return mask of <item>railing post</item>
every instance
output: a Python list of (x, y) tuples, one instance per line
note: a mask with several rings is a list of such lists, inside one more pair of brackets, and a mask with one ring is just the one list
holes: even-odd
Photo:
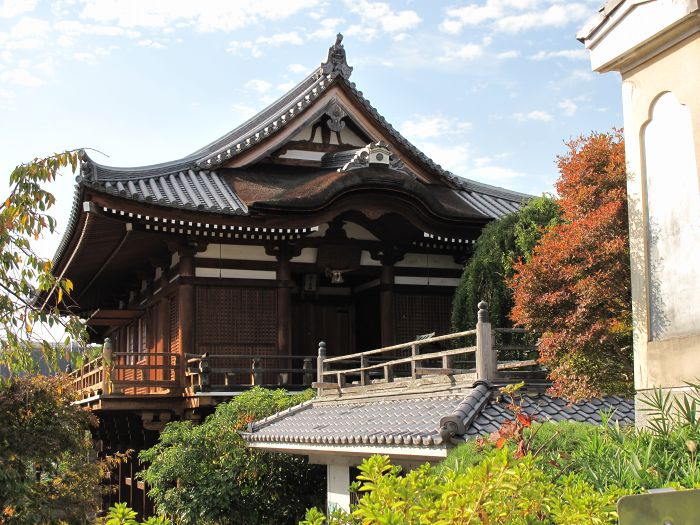
[(209, 370), (210, 371), (208, 354), (206, 353), (202, 355), (198, 365), (199, 371), (199, 392), (205, 392), (209, 390), (210, 383)]
[(368, 365), (368, 357), (364, 354), (360, 356), (360, 368), (362, 369), (360, 373), (360, 384), (363, 386), (369, 384), (369, 373), (365, 369)]
[[(411, 367), (411, 375), (412, 379), (417, 379), (418, 375), (416, 370), (417, 366), (417, 362), (414, 360), (412, 360), (410, 365)], [(414, 358), (419, 355), (419, 348), (418, 344), (414, 343), (411, 346), (411, 356)]]
[(323, 383), (325, 379), (323, 373), (325, 370), (325, 363), (324, 363), (326, 356), (326, 343), (322, 341), (319, 342), (317, 362), (317, 382)]
[(113, 345), (110, 338), (105, 338), (103, 345), (103, 367), (102, 390), (102, 395), (106, 396), (110, 394), (110, 381), (111, 381), (113, 362), (112, 364), (113, 350)]
[(262, 377), (263, 379), (260, 359), (254, 358), (251, 364), (251, 369), (252, 385), (261, 385), (263, 381)]
[(386, 364), (383, 368), (384, 372), (384, 376), (385, 382), (390, 383), (394, 381), (394, 375), (392, 366)]
[(313, 379), (313, 363), (311, 358), (305, 358), (303, 362), (303, 368), (302, 366), (303, 374), (303, 386), (311, 386)]
[(477, 379), (481, 380), (490, 381), (495, 379), (497, 367), (497, 359), (494, 350), (491, 327), (489, 320), (488, 303), (481, 301), (478, 305), (478, 309), (476, 332), (476, 361)]

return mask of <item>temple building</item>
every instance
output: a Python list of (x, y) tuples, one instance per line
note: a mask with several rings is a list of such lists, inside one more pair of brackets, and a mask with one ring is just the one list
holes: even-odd
[[(83, 152), (70, 222), (53, 262), (54, 274), (73, 280), (73, 310), (86, 318), (93, 342), (106, 341), (104, 356), (73, 372), (83, 403), (98, 414), (103, 453), (150, 445), (167, 420), (198, 419), (219, 402), (254, 384), (304, 388), (316, 379), (316, 354), (319, 341), (325, 341), (329, 358), (416, 339), (419, 334), (448, 332), (453, 291), (476, 241), (486, 223), (517, 210), (529, 196), (455, 176), (424, 155), (383, 118), (350, 80), (352, 72), (339, 34), (325, 61), (281, 98), (227, 134), (182, 159), (144, 167), (119, 168), (100, 165)], [(119, 474), (120, 490), (129, 492), (133, 506), (137, 484), (131, 471)]]

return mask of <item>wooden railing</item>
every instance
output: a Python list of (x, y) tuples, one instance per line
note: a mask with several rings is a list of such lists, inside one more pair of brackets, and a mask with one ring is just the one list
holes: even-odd
[(132, 395), (173, 393), (182, 388), (180, 364), (180, 354), (164, 352), (113, 352), (110, 341), (106, 339), (102, 355), (84, 364), (80, 368), (69, 373), (72, 386), (82, 399), (96, 395)]
[(113, 352), (111, 342), (106, 339), (102, 356), (86, 363), (71, 373), (73, 387), (85, 398), (96, 395), (193, 394), (211, 392), (228, 392), (256, 386), (279, 386), (287, 388), (315, 386), (320, 389), (342, 389), (349, 385), (365, 386), (376, 382), (391, 383), (398, 378), (416, 379), (430, 375), (453, 375), (471, 373), (482, 379), (492, 380), (498, 377), (499, 372), (542, 373), (536, 359), (536, 347), (528, 344), (528, 332), (519, 328), (491, 328), (488, 318), (487, 303), (481, 302), (479, 308), (476, 329), (432, 337), (348, 355), (328, 357), (326, 343), (320, 342), (317, 356), (261, 355), (217, 353), (200, 355), (163, 352)]
[(108, 379), (110, 383), (110, 394), (151, 394), (172, 393), (176, 390), (183, 387), (180, 377), (180, 354), (165, 352), (145, 352), (112, 352), (113, 358), (108, 367)]
[(246, 354), (222, 354), (212, 355), (208, 354), (196, 355), (188, 354), (186, 375), (187, 379), (187, 387), (194, 392), (215, 392), (228, 391), (253, 386), (280, 386), (284, 387), (297, 386), (310, 387), (316, 374), (314, 364), (316, 356), (303, 356), (273, 355), (257, 356)]
[[(479, 306), (477, 327), (471, 330), (427, 338), (368, 351), (334, 357), (327, 357), (326, 343), (320, 342), (317, 360), (317, 380), (313, 385), (316, 389), (340, 390), (348, 386), (365, 386), (375, 383), (392, 383), (399, 377), (417, 379), (427, 375), (446, 375), (451, 376), (462, 373), (474, 373), (478, 379), (493, 380), (498, 378), (501, 371), (539, 368), (535, 357), (536, 347), (522, 344), (496, 344), (497, 335), (527, 335), (526, 330), (518, 328), (499, 328), (492, 330), (488, 318), (487, 304), (482, 301)], [(453, 343), (467, 337), (474, 337), (476, 345), (421, 353), (424, 347), (442, 343)], [(464, 358), (472, 354), (475, 359), (461, 359), (461, 367), (457, 362), (458, 358)], [(396, 353), (407, 352), (411, 355), (397, 357)], [(499, 354), (507, 358), (499, 364)]]
[(87, 397), (102, 393), (104, 380), (103, 363), (103, 357), (100, 356), (82, 365), (77, 369), (69, 372), (70, 382), (73, 389), (81, 394), (82, 397)]

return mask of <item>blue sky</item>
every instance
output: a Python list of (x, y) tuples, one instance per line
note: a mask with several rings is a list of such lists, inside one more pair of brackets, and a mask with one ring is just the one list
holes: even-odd
[[(323, 60), (338, 31), (342, 31), (354, 82), (386, 119), (442, 166), (462, 176), (533, 194), (552, 191), (556, 173), (555, 156), (564, 150), (563, 141), (580, 134), (622, 126), (619, 77), (591, 73), (587, 54), (574, 35), (603, 0), (456, 0), (452, 1), (290, 0), (58, 0), (44, 3), (35, 0), (0, 0), (0, 172), (5, 177), (17, 163), (62, 149), (88, 147), (104, 152), (92, 156), (102, 164), (134, 166), (180, 158), (222, 135), (281, 95)], [(63, 225), (71, 204), (73, 179), (67, 175), (53, 188), (59, 200), (55, 215)], [(39, 248), (49, 256), (58, 239), (45, 239)]]

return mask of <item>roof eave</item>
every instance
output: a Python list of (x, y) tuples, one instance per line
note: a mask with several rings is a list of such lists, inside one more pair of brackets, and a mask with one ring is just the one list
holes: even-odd
[(445, 444), (431, 446), (396, 444), (392, 445), (354, 444), (326, 444), (262, 441), (252, 441), (247, 438), (248, 433), (240, 433), (248, 447), (272, 451), (304, 455), (310, 455), (333, 458), (339, 455), (358, 457), (365, 457), (376, 454), (388, 455), (393, 458), (415, 458), (440, 460), (447, 456), (450, 448)]

